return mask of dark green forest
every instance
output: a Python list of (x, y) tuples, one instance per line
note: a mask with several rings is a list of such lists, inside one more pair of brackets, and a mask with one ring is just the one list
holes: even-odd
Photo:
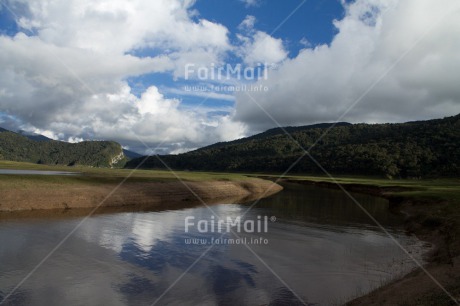
[(86, 141), (78, 143), (69, 143), (60, 141), (50, 140), (43, 136), (43, 139), (32, 136), (28, 137), (0, 128), (0, 159), (23, 162), (28, 162), (52, 165), (84, 165), (98, 167), (119, 167), (125, 165), (126, 159), (124, 155), (119, 155), (123, 152), (120, 144), (110, 141)]
[[(287, 136), (281, 128), (275, 128), (254, 136), (234, 141), (216, 144), (183, 154), (160, 156), (171, 168), (181, 170), (254, 172), (283, 172), (303, 154), (303, 148), (307, 150), (314, 144), (309, 153), (331, 174), (384, 176), (390, 178), (417, 178), (447, 176), (460, 176), (460, 115), (440, 119), (393, 124), (356, 124), (340, 123), (331, 128), (331, 124), (324, 124), (285, 128), (293, 137)], [(322, 171), (306, 156), (289, 172), (293, 173), (322, 174)], [(151, 156), (139, 168), (161, 169), (165, 168), (157, 157)], [(127, 167), (134, 168), (144, 159), (138, 158), (128, 162)], [(329, 129), (324, 137), (320, 138), (328, 128)]]

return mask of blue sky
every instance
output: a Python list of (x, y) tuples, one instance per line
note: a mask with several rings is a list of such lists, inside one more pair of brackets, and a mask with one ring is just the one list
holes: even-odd
[[(276, 37), (283, 38), (291, 56), (295, 56), (300, 49), (305, 47), (300, 42), (301, 38), (306, 38), (313, 45), (329, 43), (336, 31), (332, 23), (333, 20), (342, 18), (344, 13), (344, 9), (339, 0), (317, 0), (301, 2), (297, 0), (275, 1), (260, 1), (257, 6), (246, 7), (242, 1), (214, 1), (198, 0), (195, 6), (201, 17), (221, 23), (236, 32), (238, 26), (247, 15), (252, 15), (256, 17), (257, 21), (257, 28), (262, 31), (272, 34)], [(281, 24), (290, 14), (291, 16), (281, 26)], [(293, 12), (300, 5), (299, 9)]]
[[(238, 40), (235, 34), (239, 32), (238, 26), (248, 15), (256, 17), (255, 27), (259, 30), (270, 34), (274, 37), (282, 39), (289, 58), (297, 56), (300, 50), (306, 48), (314, 48), (314, 46), (330, 43), (337, 31), (333, 24), (333, 20), (342, 18), (344, 14), (344, 8), (339, 0), (316, 0), (303, 2), (298, 0), (276, 1), (262, 0), (251, 6), (246, 5), (243, 0), (227, 1), (198, 0), (192, 8), (197, 11), (194, 20), (204, 19), (221, 24), (228, 28), (230, 32), (230, 40), (237, 44)], [(192, 86), (201, 84), (200, 82), (176, 80), (168, 73), (154, 73), (137, 77), (133, 77), (128, 79), (134, 93), (139, 96), (152, 84), (162, 88), (165, 96), (169, 98), (180, 99), (183, 106), (204, 105), (208, 107), (227, 107), (233, 105), (232, 101), (182, 95), (170, 92), (167, 88), (181, 88), (188, 85)], [(162, 53), (162, 49), (148, 50), (136, 50), (131, 53), (141, 56), (154, 56)], [(229, 52), (226, 56), (226, 62), (234, 65), (242, 61)]]
[[(360, 0), (350, 1), (328, 0), (227, 0), (131, 0), (7, 0), (0, 3), (0, 126), (13, 130), (21, 129), (65, 141), (79, 141), (93, 139), (111, 139), (139, 152), (178, 153), (221, 141), (227, 141), (251, 135), (279, 125), (290, 126), (339, 121), (360, 122), (399, 122), (442, 117), (460, 112), (460, 94), (458, 85), (460, 61), (455, 42), (460, 41), (460, 11), (455, 0), (446, 0), (443, 6), (429, 0)], [(242, 78), (216, 79), (207, 74), (201, 78), (200, 69), (208, 73), (240, 67), (242, 72), (255, 71), (266, 64), (269, 77), (260, 79)]]

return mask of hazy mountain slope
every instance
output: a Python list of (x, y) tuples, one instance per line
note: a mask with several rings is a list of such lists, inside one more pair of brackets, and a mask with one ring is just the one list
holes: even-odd
[(136, 152), (124, 149), (123, 148), (123, 152), (126, 158), (129, 159), (133, 159), (137, 158), (142, 157), (142, 155)]
[[(311, 151), (312, 156), (329, 171), (334, 174), (375, 175), (393, 177), (451, 176), (460, 175), (460, 115), (441, 119), (394, 124), (341, 124), (329, 130), (325, 136), (321, 138)], [(179, 155), (162, 156), (163, 160), (172, 168), (177, 169), (223, 171), (277, 172), (283, 172), (302, 155), (302, 149), (278, 128), (257, 135), (231, 142), (217, 144)], [(319, 139), (330, 125), (322, 125), (287, 128), (294, 139), (307, 149)], [(292, 172), (321, 173), (320, 169), (306, 156), (292, 169)], [(150, 157), (141, 168), (165, 168), (156, 157)], [(128, 162), (127, 167), (135, 167), (141, 160), (137, 159)]]
[(28, 139), (36, 141), (52, 141), (52, 139), (40, 134), (35, 133), (27, 132), (23, 130), (19, 130), (17, 133), (28, 138)]

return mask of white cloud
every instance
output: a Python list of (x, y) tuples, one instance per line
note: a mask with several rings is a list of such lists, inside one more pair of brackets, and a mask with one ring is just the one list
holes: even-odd
[[(276, 71), (270, 73), (268, 80), (259, 82), (269, 88), (268, 92), (250, 93), (256, 101), (283, 125), (307, 124), (317, 122), (334, 121), (398, 60), (400, 56), (415, 44), (417, 44), (350, 112), (343, 120), (358, 122), (390, 122), (439, 117), (460, 113), (460, 88), (457, 83), (460, 78), (460, 19), (460, 7), (455, 0), (444, 1), (443, 5), (429, 0), (418, 0), (390, 1), (376, 0), (370, 1), (358, 0), (347, 6), (346, 15), (342, 20), (334, 22), (338, 32), (330, 45), (321, 45), (314, 48), (302, 50), (296, 58), (285, 60)], [(237, 99), (235, 119), (249, 124), (257, 130), (275, 125), (245, 93), (239, 93)], [(264, 51), (270, 48), (259, 48)]]
[(288, 54), (283, 45), (282, 39), (275, 38), (264, 32), (256, 30), (254, 26), (257, 20), (253, 15), (247, 15), (243, 21), (239, 24), (238, 28), (242, 33), (236, 35), (241, 44), (237, 51), (237, 52), (243, 60), (246, 65), (253, 66), (259, 64), (259, 63), (276, 64), (286, 59)]
[(247, 30), (251, 31), (253, 29), (256, 22), (256, 18), (255, 17), (251, 15), (247, 15), (243, 21), (239, 24), (238, 29), (243, 30)]
[[(40, 131), (54, 138), (75, 141), (81, 139), (112, 139), (136, 149), (140, 147), (136, 134), (151, 147), (162, 141), (173, 142), (190, 147), (194, 143), (207, 143), (232, 138), (228, 132), (224, 134), (207, 123), (217, 121), (205, 114), (181, 109), (179, 100), (165, 98), (155, 86), (150, 86), (139, 98), (133, 95), (126, 81), (128, 77), (159, 72), (170, 72), (176, 77), (182, 77), (185, 63), (192, 62), (198, 65), (209, 65), (220, 61), (232, 47), (228, 41), (228, 31), (224, 26), (202, 19), (195, 21), (191, 18), (193, 1), (166, 0), (144, 1), (102, 0), (98, 1), (82, 0), (56, 1), (46, 0), (18, 0), (8, 2), (19, 18), (18, 23), (30, 37), (20, 32), (14, 37), (0, 36), (0, 94), (2, 98), (2, 111), (19, 119), (29, 130)], [(139, 57), (135, 55), (147, 48), (160, 51), (157, 57)], [(233, 123), (236, 137), (244, 128), (241, 123)], [(222, 122), (227, 125), (228, 117), (221, 117)]]
[(307, 48), (312, 47), (312, 44), (307, 38), (303, 37), (299, 42), (301, 45)]
[(28, 9), (19, 19), (18, 24), (24, 28), (35, 31), (43, 42), (61, 47), (86, 50), (103, 54), (115, 54), (122, 55), (128, 52), (149, 48), (165, 50), (172, 54), (169, 58), (176, 61), (175, 76), (182, 76), (181, 72), (184, 61), (196, 61), (199, 56), (201, 62), (209, 63), (218, 61), (231, 47), (228, 41), (228, 32), (227, 28), (219, 24), (202, 19), (197, 22), (193, 22), (189, 13), (194, 1), (166, 0), (147, 1), (143, 0), (126, 1), (120, 0), (102, 0), (98, 1), (84, 0), (54, 1), (48, 0), (16, 0), (11, 3), (20, 3)]
[(227, 29), (223, 26), (203, 19), (196, 23), (191, 20), (188, 11), (194, 1), (161, 0), (151, 1), (134, 0), (129, 2), (121, 0), (102, 0), (98, 1), (84, 0), (55, 1), (39, 0), (15, 0), (28, 8), (28, 13), (20, 18), (19, 23), (22, 27), (36, 30), (43, 41), (61, 46), (80, 48), (105, 53), (123, 53), (137, 48), (150, 47), (161, 47), (185, 49), (190, 49), (198, 47), (207, 48), (228, 48)]
[(261, 0), (239, 0), (244, 3), (246, 7), (256, 7), (260, 5)]
[(266, 63), (270, 65), (279, 63), (287, 58), (287, 52), (284, 48), (282, 40), (273, 37), (264, 32), (260, 31), (256, 31), (248, 37), (241, 35), (237, 35), (241, 42), (242, 40), (242, 45), (240, 49), (240, 55), (243, 59), (246, 64), (252, 66), (261, 63)]

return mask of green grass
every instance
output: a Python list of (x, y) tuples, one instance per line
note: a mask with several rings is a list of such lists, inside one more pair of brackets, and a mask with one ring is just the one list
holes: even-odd
[[(376, 186), (384, 188), (387, 187), (394, 187), (407, 188), (407, 191), (391, 191), (387, 193), (410, 198), (433, 200), (434, 199), (445, 200), (449, 202), (453, 202), (460, 203), (460, 179), (452, 178), (428, 179), (422, 179), (418, 180), (414, 179), (401, 179), (393, 180), (371, 177), (348, 177), (338, 176), (333, 179), (326, 176), (317, 176), (291, 175), (286, 177), (287, 179), (298, 180), (304, 180), (316, 182), (337, 182), (344, 185), (351, 184), (356, 184)], [(275, 175), (267, 175), (265, 176), (276, 177)], [(262, 177), (266, 175), (258, 175)]]
[(129, 176), (127, 182), (166, 182), (177, 181), (178, 177), (182, 180), (189, 181), (244, 180), (248, 179), (246, 175), (227, 173), (193, 172), (183, 171), (175, 171), (175, 172), (159, 170), (141, 170), (121, 169), (97, 168), (82, 166), (69, 167), (65, 166), (54, 166), (29, 163), (6, 161), (0, 161), (0, 169), (36, 170), (57, 171), (78, 172), (82, 175), (69, 176), (23, 175), (0, 175), (0, 189), (20, 187), (43, 187), (49, 185), (53, 185), (53, 187), (83, 184), (115, 184), (120, 182)]
[[(176, 174), (181, 180), (190, 181), (231, 180), (244, 180), (255, 174), (219, 173), (209, 172), (198, 172), (178, 171), (172, 172), (164, 170), (142, 170), (97, 168), (82, 166), (76, 166), (72, 167), (64, 166), (54, 166), (29, 163), (6, 161), (0, 161), (0, 169), (42, 170), (80, 172), (83, 175), (73, 176), (53, 176), (31, 175), (0, 175), (0, 188), (8, 187), (30, 183), (50, 183), (62, 185), (71, 184), (83, 184), (90, 183), (94, 184), (115, 183), (122, 181), (125, 177), (130, 176), (128, 181), (136, 181), (145, 182), (149, 181), (162, 182), (174, 181), (177, 180)], [(359, 184), (376, 186), (381, 187), (399, 187), (408, 188), (408, 191), (392, 192), (388, 193), (412, 198), (423, 199), (439, 199), (451, 202), (460, 203), (460, 179), (446, 179), (406, 180), (391, 180), (373, 177), (348, 177), (338, 176), (334, 179), (341, 184)], [(305, 180), (317, 182), (334, 182), (329, 177), (323, 176), (291, 175), (285, 178), (297, 180)], [(275, 177), (278, 175), (270, 174), (257, 174), (257, 176), (264, 177)]]

